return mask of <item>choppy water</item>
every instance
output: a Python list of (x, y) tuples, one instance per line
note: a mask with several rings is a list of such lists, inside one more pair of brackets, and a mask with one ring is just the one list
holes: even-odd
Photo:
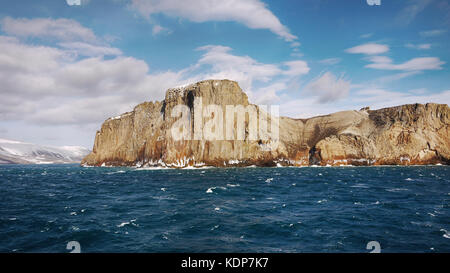
[(68, 241), (79, 241), (82, 252), (368, 252), (365, 245), (370, 241), (379, 241), (382, 252), (450, 252), (450, 166), (405, 167), (245, 168), (178, 170), (140, 170), (124, 168), (83, 168), (73, 165), (54, 165), (38, 166), (10, 165), (0, 167), (0, 252), (69, 252), (66, 248)]

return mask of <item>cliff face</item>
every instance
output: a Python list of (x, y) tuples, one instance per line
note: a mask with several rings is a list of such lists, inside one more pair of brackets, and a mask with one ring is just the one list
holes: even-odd
[[(377, 110), (346, 111), (307, 119), (273, 118), (256, 106), (249, 104), (247, 96), (240, 88), (236, 82), (225, 80), (207, 80), (183, 87), (167, 90), (165, 99), (161, 102), (145, 102), (135, 107), (133, 111), (105, 121), (101, 129), (96, 135), (93, 151), (83, 159), (82, 164), (94, 166), (169, 166), (174, 167), (197, 166), (247, 166), (251, 165), (264, 166), (287, 165), (295, 166), (316, 165), (346, 165), (425, 164), (450, 164), (450, 109), (446, 104), (407, 105)], [(255, 138), (250, 131), (250, 115), (240, 116), (245, 124), (243, 138), (239, 138), (214, 140), (196, 137), (196, 127), (210, 127), (212, 119), (217, 118), (217, 114), (195, 108), (200, 97), (203, 107), (213, 104), (218, 105), (223, 111), (223, 118), (225, 123), (227, 105), (240, 105), (254, 109), (262, 116), (268, 115), (268, 127), (279, 127), (279, 141), (275, 141), (261, 133)], [(180, 140), (174, 139), (173, 128), (181, 119), (176, 105), (184, 105), (190, 110), (186, 117), (187, 125), (181, 132), (189, 132), (189, 138)], [(239, 113), (232, 123), (232, 134), (237, 137)], [(222, 124), (223, 135), (228, 131)], [(260, 119), (256, 124), (262, 126)], [(217, 132), (216, 124), (213, 131)], [(198, 119), (202, 114), (204, 119)]]

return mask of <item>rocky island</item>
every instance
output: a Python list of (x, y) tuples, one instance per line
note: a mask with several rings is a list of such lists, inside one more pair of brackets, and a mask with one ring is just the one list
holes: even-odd
[[(198, 167), (205, 166), (228, 167), (258, 166), (361, 165), (403, 165), (450, 164), (450, 110), (447, 104), (411, 104), (375, 110), (366, 109), (346, 111), (305, 119), (295, 119), (287, 117), (276, 118), (279, 135), (276, 146), (272, 149), (266, 149), (271, 140), (252, 138), (248, 129), (250, 122), (249, 116), (245, 116), (245, 133), (243, 139), (229, 139), (213, 140), (192, 138), (178, 140), (173, 138), (172, 128), (179, 119), (174, 113), (176, 105), (183, 105), (191, 109), (188, 119), (190, 129), (206, 125), (209, 119), (197, 119), (194, 107), (195, 98), (201, 98), (203, 105), (215, 104), (224, 108), (229, 105), (253, 106), (259, 113), (263, 113), (259, 107), (249, 103), (247, 95), (242, 91), (237, 82), (226, 80), (207, 80), (186, 86), (167, 90), (164, 101), (145, 102), (136, 106), (133, 111), (106, 120), (96, 135), (93, 151), (82, 160), (83, 166), (131, 166)], [(234, 127), (239, 126), (233, 120)]]

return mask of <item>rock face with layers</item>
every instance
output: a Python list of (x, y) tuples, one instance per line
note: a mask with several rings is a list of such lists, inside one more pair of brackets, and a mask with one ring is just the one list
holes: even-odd
[[(340, 165), (445, 164), (450, 164), (450, 108), (445, 104), (413, 104), (375, 110), (364, 108), (359, 111), (346, 111), (305, 119), (294, 119), (285, 117), (275, 118), (268, 117), (268, 123), (279, 128), (279, 139), (274, 146), (274, 141), (259, 134), (256, 139), (249, 132), (250, 116), (245, 114), (245, 133), (243, 139), (230, 139), (225, 137), (219, 140), (210, 140), (194, 137), (197, 126), (206, 127), (211, 119), (217, 118), (216, 113), (200, 111), (194, 106), (200, 97), (203, 107), (214, 104), (222, 108), (225, 123), (227, 105), (241, 105), (245, 107), (253, 107), (261, 115), (266, 113), (259, 107), (249, 104), (247, 96), (235, 81), (223, 80), (207, 80), (183, 87), (169, 89), (163, 102), (145, 102), (135, 107), (133, 111), (105, 121), (96, 135), (93, 151), (83, 159), (82, 164), (92, 166), (164, 166), (175, 167), (198, 166), (275, 166)], [(176, 122), (180, 120), (180, 116), (176, 109), (177, 105), (183, 105), (191, 111), (187, 117), (190, 138), (181, 140), (174, 139), (172, 131)], [(235, 133), (237, 126), (237, 116), (231, 131)], [(222, 128), (225, 135), (227, 128)], [(202, 120), (197, 118), (203, 114)]]

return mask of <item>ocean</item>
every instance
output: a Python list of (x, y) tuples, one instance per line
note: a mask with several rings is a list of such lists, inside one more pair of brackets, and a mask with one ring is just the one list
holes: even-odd
[(366, 245), (373, 240), (378, 244), (381, 252), (450, 252), (450, 166), (332, 167), (158, 169), (114, 168), (86, 168), (75, 165), (0, 165), (0, 252), (71, 252), (66, 248), (69, 242), (76, 241), (83, 252), (318, 252), (370, 252)]

